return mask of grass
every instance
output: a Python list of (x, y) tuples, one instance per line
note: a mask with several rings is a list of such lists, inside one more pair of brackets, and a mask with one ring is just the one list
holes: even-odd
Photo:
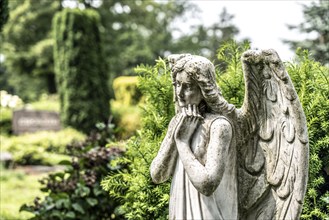
[(24, 212), (19, 212), (20, 206), (25, 203), (31, 204), (36, 196), (43, 197), (43, 193), (39, 189), (41, 185), (38, 180), (46, 176), (46, 174), (42, 174), (28, 175), (20, 171), (4, 169), (1, 165), (0, 170), (0, 220), (22, 220), (27, 219), (33, 217), (32, 213)]

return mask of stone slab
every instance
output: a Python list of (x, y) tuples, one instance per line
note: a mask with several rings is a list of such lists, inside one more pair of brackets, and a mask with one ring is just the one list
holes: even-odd
[(27, 133), (31, 133), (39, 131), (59, 131), (61, 128), (60, 118), (58, 113), (56, 112), (46, 111), (32, 110), (28, 110), (22, 109), (24, 110), (17, 110), (13, 112), (13, 116), (12, 123), (13, 133), (18, 135), (20, 134)]

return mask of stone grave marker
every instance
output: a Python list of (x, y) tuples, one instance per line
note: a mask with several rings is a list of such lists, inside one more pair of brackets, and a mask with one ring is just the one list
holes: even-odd
[(31, 110), (21, 109), (23, 110), (17, 110), (13, 112), (13, 118), (12, 123), (13, 133), (16, 134), (31, 133), (39, 131), (59, 131), (61, 128), (60, 118), (58, 113), (56, 112), (47, 111)]

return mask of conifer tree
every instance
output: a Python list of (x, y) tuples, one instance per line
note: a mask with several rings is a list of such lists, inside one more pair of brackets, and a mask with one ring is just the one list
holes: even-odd
[(109, 115), (109, 102), (108, 75), (108, 70), (103, 53), (100, 26), (100, 18), (96, 11), (89, 9), (85, 10), (71, 9), (66, 9), (56, 14), (53, 21), (53, 32), (55, 41), (54, 48), (54, 58), (56, 78), (59, 91), (61, 106), (61, 117), (64, 124), (69, 125), (82, 131), (89, 132), (94, 127), (97, 122), (107, 122)]

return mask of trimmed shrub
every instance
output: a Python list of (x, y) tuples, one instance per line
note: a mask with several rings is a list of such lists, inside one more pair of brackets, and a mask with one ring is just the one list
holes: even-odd
[(126, 139), (130, 137), (135, 134), (140, 127), (141, 121), (140, 122), (141, 112), (140, 107), (137, 105), (140, 103), (142, 96), (140, 91), (137, 86), (138, 80), (138, 76), (122, 76), (116, 78), (113, 82), (113, 88), (115, 92), (115, 98), (117, 99), (111, 101), (111, 108), (113, 119), (113, 123), (117, 126), (116, 133), (117, 137), (122, 139)]
[(115, 134), (118, 139), (126, 139), (136, 134), (137, 130), (140, 129), (141, 125), (141, 109), (139, 106), (135, 105), (128, 105), (128, 106), (121, 103), (122, 102), (112, 100), (111, 103), (111, 110), (113, 118), (113, 123), (116, 125)]
[(109, 100), (110, 98), (108, 84), (108, 71), (103, 52), (100, 28), (100, 18), (97, 12), (93, 10), (64, 9), (56, 14), (53, 20), (53, 35), (55, 39), (54, 50), (54, 58), (56, 77), (60, 97), (61, 109), (61, 118), (63, 123), (68, 126), (71, 126), (86, 133), (93, 129), (96, 123), (101, 122), (107, 123), (109, 116)]
[(113, 87), (115, 94), (115, 100), (127, 106), (132, 105), (137, 105), (139, 102), (141, 98), (141, 93), (137, 86), (138, 81), (138, 77), (136, 76), (122, 76), (115, 78), (113, 82)]

